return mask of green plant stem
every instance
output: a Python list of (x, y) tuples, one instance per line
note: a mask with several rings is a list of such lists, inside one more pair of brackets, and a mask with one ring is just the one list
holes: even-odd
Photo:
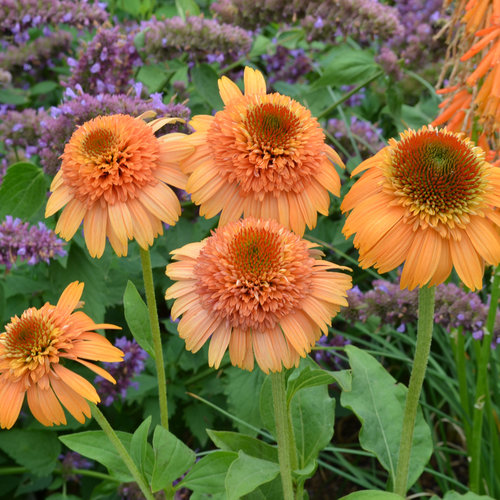
[(155, 357), (155, 362), (157, 371), (158, 385), (160, 416), (161, 425), (166, 429), (169, 430), (168, 419), (167, 390), (162, 346), (158, 316), (155, 294), (150, 255), (149, 250), (145, 250), (140, 247), (140, 251), (147, 305), (148, 307), (151, 330)]
[(124, 463), (128, 469), (147, 500), (155, 500), (151, 490), (126, 449), (103, 414), (94, 403), (89, 402), (93, 416), (108, 438), (118, 453)]
[(471, 417), (469, 395), (467, 383), (467, 375), (465, 359), (465, 337), (462, 331), (462, 327), (454, 331), (454, 338), (450, 339), (453, 344), (458, 381), (461, 406), (464, 413), (463, 422), (467, 442), (470, 443), (470, 434), (471, 430), (470, 417)]
[(394, 490), (395, 493), (405, 497), (407, 489), (409, 466), (416, 417), (420, 395), (428, 361), (432, 339), (433, 325), (434, 321), (435, 287), (423, 287), (419, 289), (418, 323), (415, 355), (406, 400), (404, 413), (401, 439), (400, 443)]
[(288, 416), (286, 399), (285, 378), (284, 372), (271, 373), (272, 390), (278, 449), (278, 454), (283, 491), (283, 500), (294, 500), (294, 495), (292, 479), (291, 457), (290, 448), (291, 441), (289, 420)]
[(475, 493), (479, 494), (481, 489), (480, 481), (481, 471), (481, 452), (483, 420), (485, 403), (488, 391), (488, 365), (490, 357), (492, 332), (493, 332), (500, 293), (500, 266), (494, 269), (493, 278), (493, 282), (491, 288), (491, 297), (485, 332), (482, 341), (478, 359), (476, 387), (473, 416), (471, 440), (469, 444), (470, 448), (469, 481), (470, 490)]

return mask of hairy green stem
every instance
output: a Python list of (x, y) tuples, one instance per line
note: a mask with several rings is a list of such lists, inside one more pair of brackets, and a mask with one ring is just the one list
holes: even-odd
[(285, 376), (283, 372), (271, 373), (272, 390), (278, 449), (278, 454), (283, 491), (283, 500), (294, 500), (294, 493), (293, 489), (291, 461), (290, 446), (291, 441), (289, 420), (288, 416), (286, 399)]
[(106, 435), (128, 469), (147, 500), (154, 500), (154, 497), (148, 485), (143, 476), (138, 469), (130, 455), (103, 414), (94, 403), (89, 402), (93, 416)]
[(493, 280), (491, 288), (491, 297), (485, 332), (479, 352), (477, 371), (476, 389), (474, 401), (474, 405), (471, 440), (468, 444), (470, 452), (469, 475), (469, 485), (472, 492), (479, 494), (481, 489), (480, 478), (481, 480), (481, 455), (482, 433), (485, 402), (488, 392), (488, 365), (490, 357), (492, 333), (494, 329), (497, 308), (500, 295), (500, 266), (494, 269)]
[(423, 287), (419, 289), (418, 323), (415, 355), (406, 400), (396, 474), (394, 492), (405, 498), (407, 488), (409, 466), (415, 423), (419, 400), (429, 357), (433, 329), (435, 297), (435, 286), (431, 287)]
[(154, 350), (158, 382), (159, 403), (160, 411), (160, 418), (161, 424), (165, 429), (169, 430), (168, 419), (167, 390), (164, 361), (156, 301), (150, 255), (149, 250), (145, 250), (141, 248), (140, 251), (143, 274), (147, 305), (148, 309)]

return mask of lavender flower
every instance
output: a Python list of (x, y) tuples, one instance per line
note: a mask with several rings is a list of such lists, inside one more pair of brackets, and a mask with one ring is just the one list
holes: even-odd
[(105, 405), (110, 406), (118, 396), (123, 400), (125, 399), (128, 387), (133, 387), (138, 390), (138, 383), (131, 380), (143, 371), (145, 366), (144, 362), (147, 357), (147, 353), (137, 344), (135, 340), (130, 341), (125, 337), (121, 337), (115, 340), (115, 346), (121, 349), (124, 353), (124, 360), (120, 363), (104, 363), (106, 370), (116, 379), (116, 385), (99, 376), (95, 378), (98, 392), (102, 398)]
[(304, 49), (289, 49), (281, 45), (276, 45), (276, 52), (272, 55), (263, 55), (262, 59), (266, 66), (266, 72), (269, 76), (268, 80), (271, 85), (277, 81), (282, 81), (293, 84), (297, 82), (301, 77), (312, 70), (312, 61), (310, 57), (306, 55)]
[[(50, 108), (48, 117), (42, 121), (43, 132), (39, 141), (41, 162), (45, 172), (51, 175), (56, 173), (60, 165), (60, 156), (63, 152), (64, 148), (77, 126), (97, 116), (121, 113), (137, 116), (148, 110), (153, 110), (161, 116), (173, 116), (188, 120), (190, 112), (188, 108), (181, 104), (170, 103), (164, 104), (161, 98), (161, 94), (153, 94), (147, 101), (137, 96), (100, 94), (94, 96), (84, 93), (80, 89), (78, 94), (67, 88), (66, 94), (67, 100), (58, 106)], [(163, 127), (161, 133), (178, 131), (180, 126), (175, 124)], [(181, 131), (186, 131), (186, 128), (181, 126)]]
[(88, 460), (76, 452), (72, 451), (65, 452), (67, 453), (59, 455), (59, 459), (61, 462), (62, 476), (65, 481), (79, 481), (80, 476), (74, 473), (74, 469), (89, 469), (93, 466), (93, 462)]
[(141, 24), (144, 35), (144, 54), (148, 61), (164, 61), (187, 54), (191, 62), (212, 62), (227, 63), (237, 60), (249, 53), (252, 43), (251, 35), (241, 28), (228, 24), (221, 23), (216, 19), (206, 19), (202, 17), (190, 16), (185, 21), (178, 17), (161, 20), (154, 18)]
[(0, 264), (4, 265), (7, 271), (11, 269), (18, 259), (26, 262), (30, 265), (34, 265), (41, 261), (49, 263), (51, 259), (57, 256), (64, 256), (67, 252), (62, 248), (66, 243), (62, 240), (56, 237), (55, 233), (40, 222), (35, 226), (30, 227), (29, 223), (24, 223), (18, 218), (14, 219), (10, 216), (6, 216), (5, 220), (0, 225)]
[(112, 93), (118, 93), (125, 92), (133, 83), (133, 74), (135, 69), (143, 63), (134, 45), (132, 35), (121, 34), (119, 27), (112, 28), (101, 28), (90, 42), (84, 42), (79, 51), (77, 59), (69, 58), (68, 63), (72, 69), (71, 77), (65, 85), (73, 89), (79, 83), (84, 91), (91, 94), (107, 92)]

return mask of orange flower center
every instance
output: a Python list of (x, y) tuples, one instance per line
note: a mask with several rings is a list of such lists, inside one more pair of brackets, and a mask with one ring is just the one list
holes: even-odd
[(152, 174), (159, 161), (159, 144), (151, 128), (145, 122), (127, 115), (113, 115), (98, 117), (84, 124), (77, 129), (66, 146), (62, 159), (62, 170), (65, 183), (72, 189), (75, 197), (86, 204), (92, 204), (103, 198), (108, 205), (117, 202), (125, 202), (130, 198), (135, 198), (136, 192), (146, 185), (158, 182)]
[(237, 184), (243, 195), (252, 195), (260, 199), (268, 192), (272, 192), (277, 197), (282, 192), (301, 192), (304, 188), (304, 183), (317, 173), (324, 158), (324, 135), (317, 121), (302, 105), (286, 96), (276, 93), (264, 95), (249, 95), (230, 103), (224, 110), (217, 113), (206, 137), (212, 158), (220, 173), (230, 183)]
[(390, 148), (390, 164), (387, 170), (390, 190), (396, 194), (401, 205), (407, 206), (412, 214), (419, 217), (434, 226), (444, 222), (452, 227), (455, 223), (460, 225), (467, 221), (467, 214), (475, 213), (482, 202), (482, 197), (486, 189), (483, 172), (484, 154), (477, 148), (473, 147), (469, 141), (456, 134), (441, 130), (423, 129), (417, 132), (411, 132)]
[(23, 313), (20, 318), (16, 317), (6, 326), (6, 330), (1, 339), (4, 349), (4, 357), (10, 361), (11, 372), (16, 378), (28, 370), (31, 372), (31, 378), (36, 381), (47, 372), (51, 362), (58, 361), (58, 351), (57, 344), (61, 332), (46, 313), (35, 308), (30, 308)]
[(267, 328), (273, 328), (281, 318), (290, 313), (308, 293), (314, 261), (310, 256), (307, 246), (298, 236), (282, 228), (276, 221), (264, 221), (251, 218), (221, 227), (207, 241), (201, 252), (194, 270), (197, 281), (197, 289), (204, 307), (220, 318), (228, 319), (233, 327), (252, 328), (260, 331)]

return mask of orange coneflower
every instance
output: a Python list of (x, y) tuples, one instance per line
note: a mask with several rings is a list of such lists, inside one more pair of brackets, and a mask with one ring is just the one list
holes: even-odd
[(346, 292), (351, 286), (351, 277), (339, 271), (346, 268), (319, 259), (321, 253), (314, 244), (302, 239), (275, 221), (247, 218), (229, 224), (217, 230), (204, 241), (189, 244), (172, 252), (177, 262), (167, 265), (166, 274), (177, 282), (167, 290), (166, 299), (177, 298), (171, 312), (173, 319), (183, 315), (178, 325), (179, 336), (186, 340), (186, 349), (197, 352), (210, 337), (209, 364), (218, 368), (228, 345), (232, 364), (248, 370), (253, 370), (254, 358), (264, 372), (274, 372), (297, 365), (300, 356), (304, 357), (323, 333), (327, 334), (329, 324), (342, 305), (346, 305)]
[(453, 133), (445, 129), (437, 130), (430, 127), (424, 127), (418, 131), (409, 130), (402, 133), (399, 141), (391, 139), (388, 146), (358, 166), (352, 174), (367, 170), (344, 198), (341, 209), (349, 213), (343, 231), (347, 237), (355, 233), (354, 244), (359, 250), (361, 267), (375, 266), (381, 273), (389, 271), (404, 263), (400, 287), (412, 289), (417, 286), (436, 285), (445, 281), (454, 266), (461, 280), (472, 290), (481, 288), (484, 264), (498, 265), (500, 258), (500, 216), (496, 208), (500, 206), (500, 171), (485, 161), (483, 151), (462, 134)]
[(226, 76), (219, 80), (220, 93), (226, 107), (212, 116), (195, 116), (189, 124), (195, 129), (195, 133), (185, 138), (185, 142), (194, 146), (196, 151), (181, 163), (182, 170), (191, 175), (186, 188), (204, 216), (210, 218), (221, 212), (220, 226), (237, 219), (242, 215), (275, 219), (302, 235), (306, 225), (312, 229), (317, 223), (317, 211), (328, 216), (329, 202), (329, 191), (339, 197), (340, 191), (340, 180), (332, 162), (344, 166), (338, 154), (324, 142), (324, 135), (317, 121), (305, 107), (288, 97), (277, 93), (267, 94), (265, 81), (261, 73), (247, 67), (244, 73), (245, 94)]
[(14, 316), (0, 335), (0, 424), (1, 428), (11, 428), (17, 420), (25, 395), (33, 416), (44, 425), (65, 424), (66, 420), (61, 404), (82, 424), (86, 416), (90, 418), (90, 409), (86, 400), (96, 403), (100, 400), (95, 388), (85, 379), (68, 368), (61, 360), (71, 360), (79, 362), (101, 376), (114, 383), (114, 379), (103, 369), (87, 360), (97, 361), (118, 362), (123, 360), (123, 353), (102, 336), (92, 331), (99, 328), (120, 328), (109, 324), (97, 324), (82, 311), (72, 312), (78, 307), (83, 290), (84, 283), (73, 282), (63, 292), (56, 306), (47, 303), (39, 309), (33, 308), (27, 309), (20, 317)]
[(163, 232), (162, 221), (174, 225), (180, 214), (180, 204), (175, 194), (166, 184), (184, 189), (187, 178), (179, 169), (178, 162), (194, 149), (187, 144), (178, 144), (176, 139), (183, 134), (170, 134), (157, 138), (153, 133), (172, 119), (158, 119), (147, 124), (140, 118), (120, 114), (98, 117), (83, 124), (73, 134), (62, 156), (62, 165), (51, 185), (52, 194), (48, 201), (45, 217), (50, 216), (65, 206), (55, 230), (66, 240), (71, 239), (83, 220), (85, 241), (91, 256), (100, 257), (103, 253), (107, 237), (118, 256), (127, 255), (128, 240), (135, 239), (142, 248), (147, 249), (153, 242), (155, 237)]

